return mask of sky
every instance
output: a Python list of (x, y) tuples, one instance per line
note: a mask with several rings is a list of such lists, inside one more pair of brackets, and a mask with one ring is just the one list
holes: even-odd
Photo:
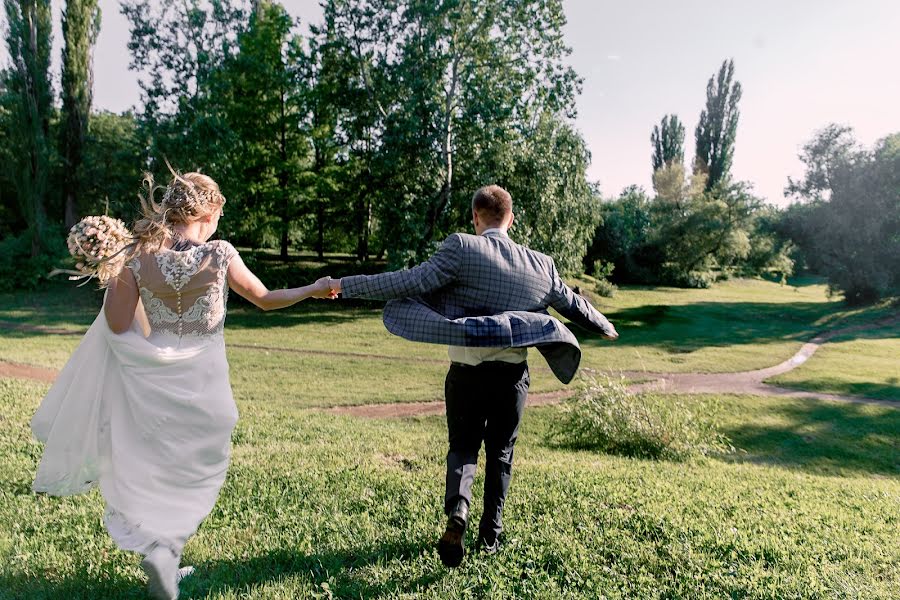
[[(783, 192), (788, 176), (802, 176), (803, 167), (796, 154), (817, 130), (832, 122), (851, 125), (859, 141), (868, 146), (888, 134), (900, 131), (900, 34), (900, 0), (653, 0), (562, 0), (568, 21), (563, 33), (572, 51), (569, 62), (584, 80), (575, 124), (584, 137), (593, 158), (587, 176), (599, 182), (603, 196), (614, 196), (631, 183), (651, 191), (650, 132), (665, 114), (676, 113), (686, 126), (685, 152), (688, 165), (693, 157), (693, 132), (705, 101), (706, 83), (725, 59), (732, 58), (743, 92), (732, 173), (735, 178), (753, 183), (756, 194), (775, 204), (786, 204)], [(122, 112), (140, 103), (136, 74), (128, 70), (127, 23), (118, 10), (119, 0), (101, 0), (102, 26), (95, 53), (95, 108)], [(303, 23), (316, 22), (322, 13), (317, 0), (282, 0), (283, 5)], [(58, 90), (61, 0), (52, 0), (55, 14), (54, 67)]]

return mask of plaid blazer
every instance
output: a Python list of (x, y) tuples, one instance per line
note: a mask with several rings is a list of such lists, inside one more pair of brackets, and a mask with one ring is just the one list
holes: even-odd
[(344, 297), (390, 300), (384, 310), (384, 324), (391, 333), (412, 341), (471, 347), (536, 347), (545, 357), (552, 371), (564, 383), (569, 383), (577, 372), (582, 353), (577, 340), (568, 328), (547, 313), (549, 306), (576, 324), (592, 332), (607, 333), (613, 328), (608, 320), (582, 297), (574, 293), (560, 278), (552, 258), (515, 243), (501, 231), (479, 236), (457, 233), (449, 236), (431, 259), (408, 270), (380, 274), (345, 277), (340, 283)]

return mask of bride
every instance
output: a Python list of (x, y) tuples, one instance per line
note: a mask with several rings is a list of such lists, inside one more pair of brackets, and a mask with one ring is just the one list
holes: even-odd
[(83, 493), (98, 485), (106, 505), (104, 524), (119, 548), (141, 553), (151, 596), (168, 600), (178, 598), (178, 583), (192, 568), (178, 569), (183, 547), (213, 507), (225, 479), (229, 459), (231, 434), (238, 416), (229, 381), (223, 333), (228, 288), (265, 310), (287, 307), (310, 297), (333, 298), (327, 277), (305, 287), (269, 291), (245, 265), (235, 248), (225, 240), (208, 241), (216, 230), (225, 201), (215, 181), (200, 173), (174, 174), (159, 203), (153, 199), (159, 189), (147, 175), (148, 195), (140, 199), (145, 215), (134, 226), (135, 243), (118, 277), (109, 281), (102, 310), (49, 391), (32, 420), (32, 430), (45, 447), (33, 487), (36, 492), (64, 495)]

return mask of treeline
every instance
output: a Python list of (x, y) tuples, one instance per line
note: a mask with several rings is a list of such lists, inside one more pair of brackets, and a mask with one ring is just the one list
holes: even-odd
[[(284, 257), (293, 248), (354, 254), (361, 262), (376, 256), (399, 268), (426, 257), (446, 234), (468, 226), (472, 191), (490, 181), (508, 188), (516, 202), (516, 240), (553, 255), (564, 272), (608, 274), (616, 281), (702, 286), (732, 274), (790, 273), (797, 260), (825, 273), (835, 262), (821, 259), (809, 227), (825, 214), (813, 210), (853, 195), (855, 202), (870, 203), (870, 189), (850, 186), (839, 193), (797, 182), (794, 192), (805, 204), (784, 212), (766, 205), (730, 174), (742, 92), (730, 61), (710, 80), (695, 139), (695, 156), (688, 173), (684, 165), (684, 128), (677, 116), (667, 115), (651, 133), (654, 194), (633, 187), (607, 202), (585, 176), (590, 157), (583, 138), (572, 125), (581, 80), (565, 62), (570, 51), (561, 35), (565, 19), (560, 0), (457, 0), (439, 3), (414, 0), (322, 0), (323, 18), (305, 33), (277, 1), (262, 0), (124, 0), (120, 8), (129, 21), (131, 68), (140, 76), (141, 102), (135, 113), (116, 114), (92, 111), (92, 50), (102, 23), (97, 0), (67, 0), (63, 14), (62, 72), (57, 93), (49, 74), (51, 19), (50, 0), (6, 0), (7, 42), (11, 59), (0, 80), (0, 280), (26, 286), (39, 280), (63, 250), (64, 229), (80, 216), (105, 211), (128, 220), (135, 216), (137, 186), (145, 169), (166, 181), (164, 158), (181, 170), (201, 170), (218, 180), (228, 201), (220, 227), (224, 236), (243, 246), (277, 248)], [(885, 178), (884, 150), (868, 152), (847, 151), (846, 168)], [(896, 290), (896, 279), (883, 276), (879, 283), (847, 298), (870, 298)], [(834, 278), (836, 288), (848, 290), (845, 279)], [(882, 202), (897, 201), (887, 191)]]
[[(227, 200), (222, 233), (241, 245), (278, 248), (285, 257), (291, 247), (353, 253), (361, 260), (382, 255), (394, 268), (424, 258), (446, 234), (468, 224), (471, 193), (487, 181), (505, 186), (517, 200), (517, 236), (522, 241), (554, 255), (565, 270), (576, 271), (597, 221), (599, 200), (584, 175), (590, 159), (583, 139), (571, 124), (581, 81), (565, 63), (569, 51), (562, 38), (564, 19), (561, 2), (492, 0), (449, 2), (334, 0), (323, 2), (324, 17), (306, 36), (278, 2), (223, 0), (125, 0), (121, 7), (131, 27), (131, 67), (140, 75), (142, 105), (136, 115), (91, 114), (84, 104), (54, 106), (48, 76), (50, 21), (49, 0), (7, 1), (14, 65), (4, 75), (4, 95), (12, 105), (2, 128), (17, 139), (4, 147), (12, 159), (3, 185), (6, 234), (27, 230), (39, 255), (49, 225), (104, 208), (128, 218), (143, 168), (165, 178), (164, 157), (182, 170), (202, 170), (219, 181)], [(71, 152), (70, 121), (75, 110), (84, 127), (79, 151)], [(82, 9), (96, 14), (96, 2), (69, 0), (66, 15)], [(97, 31), (87, 27), (82, 40), (89, 47)], [(81, 74), (83, 88), (90, 90), (89, 71)], [(8, 196), (17, 196), (19, 210), (12, 210)], [(29, 43), (40, 40), (36, 53)]]
[[(888, 135), (871, 150), (862, 149), (846, 126), (830, 125), (819, 131), (800, 153), (807, 170), (801, 181), (789, 180), (784, 194), (794, 202), (782, 210), (753, 195), (751, 183), (734, 180), (730, 173), (739, 117), (740, 83), (735, 80), (733, 61), (726, 61), (707, 83), (707, 100), (694, 133), (695, 153), (689, 174), (685, 171), (684, 127), (677, 115), (665, 115), (651, 133), (653, 195), (635, 185), (625, 189), (619, 197), (601, 205), (601, 220), (584, 261), (585, 271), (622, 283), (662, 284), (705, 288), (715, 281), (737, 275), (771, 275), (785, 279), (799, 269), (825, 276), (833, 293), (842, 293), (849, 303), (860, 304), (900, 295), (900, 134)], [(608, 293), (612, 288), (603, 279), (597, 290)]]

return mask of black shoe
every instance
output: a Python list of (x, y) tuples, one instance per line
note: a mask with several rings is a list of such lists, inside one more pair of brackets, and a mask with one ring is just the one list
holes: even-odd
[(460, 565), (465, 554), (464, 541), (468, 515), (468, 502), (461, 496), (449, 514), (446, 529), (438, 543), (438, 550), (442, 563), (448, 567), (456, 567)]

